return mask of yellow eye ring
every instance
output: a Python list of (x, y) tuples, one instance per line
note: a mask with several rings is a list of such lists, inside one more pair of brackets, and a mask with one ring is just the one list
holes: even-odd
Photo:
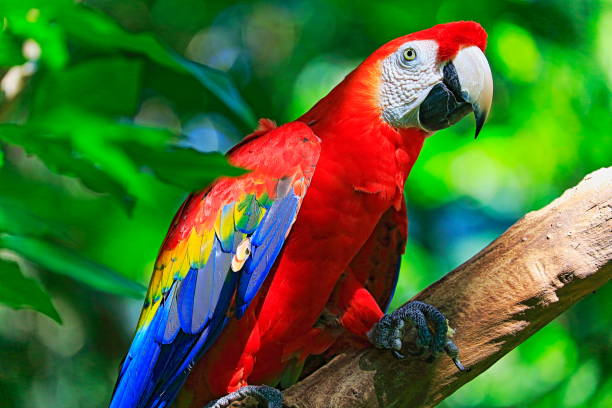
[(416, 59), (417, 53), (416, 55), (416, 50), (413, 48), (408, 48), (403, 51), (403, 58), (407, 61), (412, 61)]

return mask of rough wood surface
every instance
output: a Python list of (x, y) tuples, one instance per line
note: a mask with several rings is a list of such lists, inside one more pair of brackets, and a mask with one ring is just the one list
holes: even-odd
[(462, 362), (472, 370), (466, 374), (458, 372), (449, 358), (442, 356), (432, 363), (411, 359), (397, 361), (389, 353), (371, 349), (358, 353), (342, 354), (304, 380), (285, 391), (285, 403), (290, 408), (428, 407), (435, 405), (488, 368), (498, 360), (572, 305), (610, 280), (612, 273), (612, 167), (591, 173), (582, 182), (542, 209), (526, 215), (487, 247), (468, 261), (420, 293), (414, 298), (436, 305), (446, 316), (457, 331), (454, 338), (461, 351)]

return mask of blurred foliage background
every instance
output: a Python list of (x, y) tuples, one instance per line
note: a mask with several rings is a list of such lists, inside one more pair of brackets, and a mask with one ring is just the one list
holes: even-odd
[[(129, 344), (156, 253), (172, 217), (189, 190), (200, 188), (219, 174), (239, 174), (239, 170), (227, 166), (221, 154), (254, 127), (256, 117), (270, 117), (282, 123), (301, 115), (379, 45), (393, 38), (443, 22), (464, 19), (478, 20), (490, 33), (488, 53), (495, 79), (494, 110), (478, 141), (472, 140), (473, 124), (469, 118), (429, 139), (408, 181), (410, 237), (394, 306), (399, 304), (485, 246), (527, 211), (540, 208), (591, 171), (611, 164), (612, 142), (612, 2), (591, 0), (566, 1), (454, 1), (450, 0), (353, 2), (342, 0), (231, 2), (192, 0), (1, 0), (0, 9), (0, 304), (0, 391), (3, 407), (102, 407), (108, 403), (120, 361)], [(487, 371), (441, 404), (445, 407), (612, 407), (611, 355), (612, 293), (608, 285), (550, 324)]]

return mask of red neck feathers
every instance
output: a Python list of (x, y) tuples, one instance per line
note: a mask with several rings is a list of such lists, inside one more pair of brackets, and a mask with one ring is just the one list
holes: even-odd
[(375, 186), (372, 190), (380, 190), (388, 199), (393, 200), (393, 205), (399, 208), (403, 199), (403, 187), (409, 172), (417, 158), (427, 134), (419, 128), (395, 129), (382, 119), (379, 103), (380, 60), (373, 63), (368, 59), (352, 72), (334, 89), (308, 112), (298, 119), (311, 127), (316, 135), (323, 140), (322, 161), (325, 154), (332, 154), (335, 165), (341, 165), (347, 174), (352, 177), (355, 188), (359, 190), (363, 186)]

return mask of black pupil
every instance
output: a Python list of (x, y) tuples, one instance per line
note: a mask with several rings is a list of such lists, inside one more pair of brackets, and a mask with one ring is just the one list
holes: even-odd
[(411, 49), (410, 49), (406, 51), (406, 57), (409, 59), (413, 58), (414, 54), (414, 51)]

